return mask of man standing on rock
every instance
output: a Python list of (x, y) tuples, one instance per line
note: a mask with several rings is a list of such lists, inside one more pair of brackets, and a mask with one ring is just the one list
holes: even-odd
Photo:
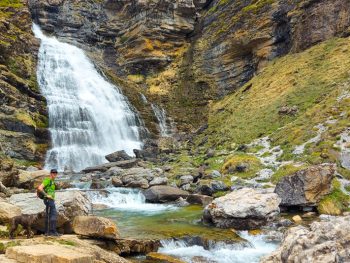
[(45, 235), (48, 236), (60, 236), (56, 229), (57, 219), (57, 212), (55, 204), (55, 191), (56, 187), (55, 185), (55, 181), (54, 181), (57, 175), (57, 170), (55, 169), (51, 169), (50, 173), (50, 177), (44, 179), (42, 183), (38, 188), (38, 192), (39, 190), (43, 195), (44, 196), (43, 200), (46, 207), (45, 228)]

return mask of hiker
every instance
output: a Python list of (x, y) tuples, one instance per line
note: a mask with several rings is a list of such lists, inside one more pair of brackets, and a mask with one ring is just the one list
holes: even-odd
[(55, 191), (56, 187), (55, 185), (55, 181), (54, 181), (58, 173), (56, 169), (51, 169), (49, 178), (45, 178), (40, 186), (37, 188), (38, 190), (39, 195), (42, 195), (46, 208), (45, 227), (45, 235), (48, 236), (60, 236), (56, 229), (57, 219), (57, 213), (55, 203)]

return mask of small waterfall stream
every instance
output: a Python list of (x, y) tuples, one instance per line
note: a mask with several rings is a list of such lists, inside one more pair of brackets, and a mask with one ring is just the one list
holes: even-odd
[(78, 171), (88, 166), (92, 166), (106, 162), (104, 156), (117, 150), (125, 150), (128, 154), (133, 155), (133, 149), (138, 149), (142, 146), (139, 137), (138, 122), (136, 116), (130, 108), (126, 99), (117, 88), (99, 74), (94, 66), (81, 49), (69, 44), (60, 42), (56, 38), (45, 36), (37, 25), (33, 25), (33, 31), (36, 37), (41, 39), (41, 46), (39, 52), (39, 58), (37, 74), (38, 80), (42, 94), (46, 97), (48, 106), (49, 126), (52, 142), (52, 148), (48, 151), (45, 165), (47, 169), (54, 167), (62, 171), (66, 168)]

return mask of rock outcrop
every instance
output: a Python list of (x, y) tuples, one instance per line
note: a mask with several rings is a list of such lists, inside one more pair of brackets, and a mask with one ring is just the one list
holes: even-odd
[[(74, 217), (87, 215), (91, 209), (91, 204), (84, 194), (78, 191), (67, 191), (63, 192), (56, 192), (56, 208), (58, 213), (58, 217), (57, 226), (60, 231), (66, 233), (72, 233), (72, 225)], [(32, 228), (44, 232), (45, 212), (45, 206), (42, 200), (37, 197), (35, 193), (28, 193), (26, 194), (15, 194), (10, 197), (9, 202), (21, 208), (23, 214), (38, 214), (39, 219)]]
[(249, 229), (257, 229), (276, 218), (280, 211), (279, 209), (280, 199), (275, 193), (268, 192), (265, 190), (259, 190), (244, 188), (245, 189), (238, 190), (216, 199), (210, 204), (205, 207), (203, 218), (203, 221), (207, 223), (212, 223), (216, 226), (222, 228)]
[[(25, 163), (29, 161), (38, 163), (42, 161), (46, 150), (48, 141), (47, 123), (47, 115), (46, 111), (45, 100), (39, 91), (36, 78), (36, 72), (37, 54), (39, 46), (39, 42), (34, 36), (31, 29), (32, 21), (28, 6), (19, 0), (18, 3), (9, 2), (3, 3), (0, 8), (0, 105), (1, 103), (0, 113), (0, 180), (3, 173), (11, 173), (6, 164), (7, 157), (18, 159)], [(12, 183), (7, 180), (2, 182), (7, 186), (11, 186)]]
[(316, 206), (319, 201), (326, 195), (330, 193), (332, 189), (332, 185), (331, 183), (335, 175), (335, 166), (330, 164), (323, 164), (325, 165), (313, 166), (303, 170), (299, 171), (292, 175), (283, 177), (276, 185), (275, 191), (281, 199), (281, 206), (289, 207), (290, 206)]
[(320, 222), (313, 222), (310, 227), (299, 226), (291, 228), (285, 233), (281, 246), (274, 252), (270, 255), (262, 259), (262, 263), (296, 262), (324, 263), (339, 262), (347, 262), (350, 257), (350, 246), (349, 242), (350, 232), (349, 226), (350, 216), (344, 217), (329, 217)]
[(94, 216), (76, 216), (73, 221), (73, 229), (74, 233), (84, 236), (95, 238), (111, 239), (115, 240), (115, 239), (119, 238), (119, 233), (116, 224), (110, 219)]

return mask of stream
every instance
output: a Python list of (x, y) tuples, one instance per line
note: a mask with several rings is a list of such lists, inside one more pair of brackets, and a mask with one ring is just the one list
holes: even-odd
[[(186, 262), (192, 263), (197, 262), (237, 263), (258, 262), (261, 257), (275, 250), (278, 244), (266, 241), (264, 235), (251, 235), (246, 231), (238, 232), (239, 236), (234, 232), (229, 229), (222, 229), (206, 226), (201, 223), (202, 207), (194, 205), (183, 207), (179, 207), (169, 204), (149, 204), (145, 202), (145, 198), (139, 190), (124, 188), (107, 188), (109, 195), (100, 194), (99, 191), (91, 191), (87, 194), (94, 204), (104, 205), (109, 207), (101, 210), (95, 210), (94, 214), (110, 218), (115, 221), (123, 238), (146, 239), (160, 239), (162, 246), (158, 252), (176, 257)], [(145, 260), (144, 256), (135, 257), (136, 262), (150, 262)], [(208, 245), (204, 246), (201, 242), (195, 242), (195, 240), (206, 240)]]

